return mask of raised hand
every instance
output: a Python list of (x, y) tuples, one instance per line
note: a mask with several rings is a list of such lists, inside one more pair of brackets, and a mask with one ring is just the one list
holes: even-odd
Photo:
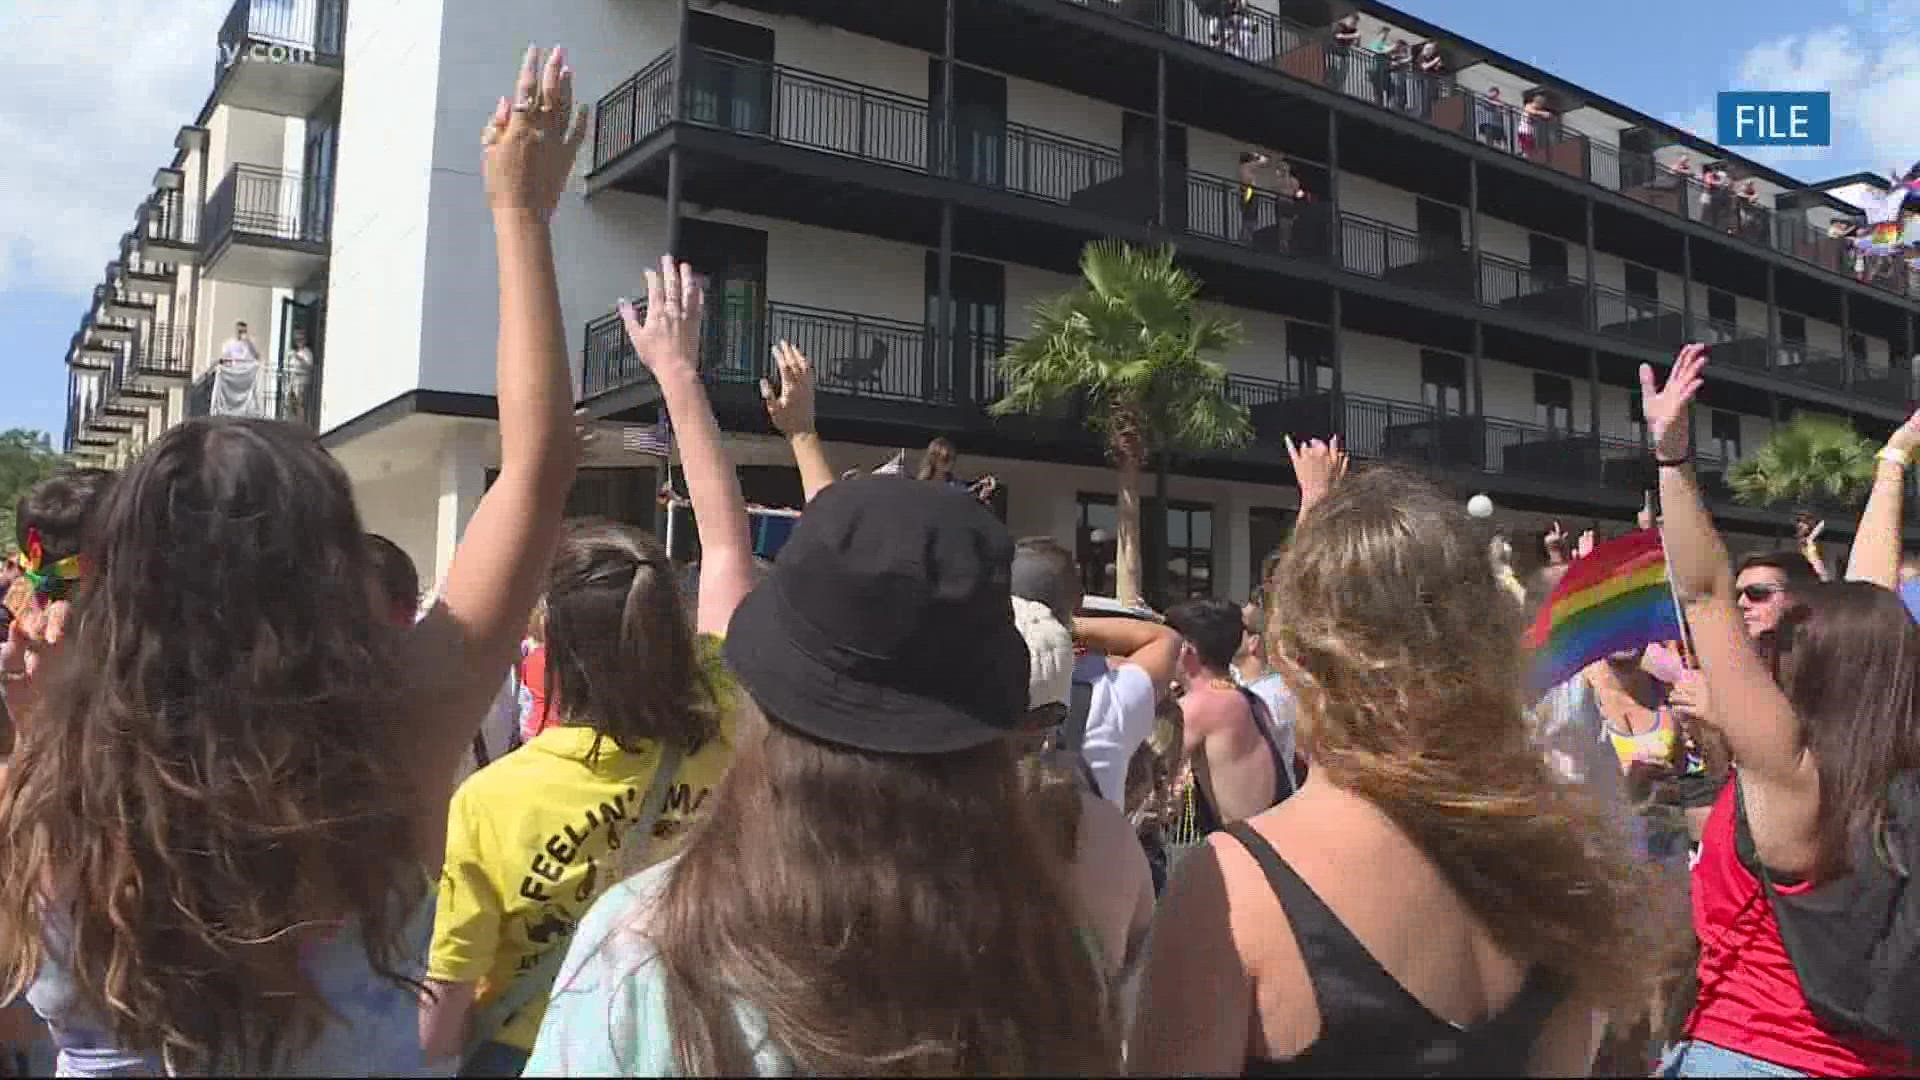
[(491, 207), (497, 212), (524, 212), (546, 219), (557, 205), (589, 128), (586, 106), (574, 107), (573, 71), (566, 63), (564, 49), (556, 48), (544, 56), (538, 47), (530, 47), (523, 60), (512, 99), (501, 97), (482, 132), (484, 181)]
[(647, 305), (644, 320), (630, 301), (622, 298), (617, 307), (630, 342), (640, 362), (661, 382), (673, 377), (697, 376), (705, 291), (689, 265), (675, 263), (671, 256), (662, 256), (660, 271), (646, 271)]
[(1653, 494), (1650, 490), (1644, 493), (1642, 509), (1637, 513), (1636, 520), (1637, 527), (1642, 530), (1654, 529), (1657, 523), (1655, 517), (1653, 505)]
[(1543, 541), (1550, 560), (1555, 564), (1565, 563), (1567, 556), (1567, 533), (1559, 521), (1554, 521), (1544, 536)]
[(1582, 532), (1577, 541), (1575, 554), (1576, 558), (1583, 558), (1589, 556), (1597, 545), (1598, 539), (1596, 530), (1590, 528)]
[(1284, 440), (1301, 494), (1300, 513), (1304, 513), (1324, 498), (1333, 485), (1345, 474), (1348, 466), (1348, 455), (1341, 447), (1337, 434), (1328, 441), (1315, 439), (1297, 446), (1289, 435)]
[(1887, 448), (1899, 451), (1912, 457), (1920, 448), (1920, 410), (1916, 410), (1899, 429), (1895, 431), (1886, 444)]
[(779, 378), (778, 393), (767, 379), (760, 380), (760, 391), (770, 419), (777, 431), (790, 438), (815, 432), (815, 406), (814, 377), (810, 362), (800, 350), (783, 339), (774, 346), (773, 353)]
[(1689, 409), (1703, 382), (1701, 375), (1708, 359), (1708, 347), (1698, 343), (1685, 346), (1678, 354), (1663, 386), (1657, 386), (1655, 373), (1650, 365), (1642, 364), (1639, 370), (1643, 405), (1642, 409), (1656, 458), (1667, 461), (1680, 461), (1688, 456), (1690, 449)]

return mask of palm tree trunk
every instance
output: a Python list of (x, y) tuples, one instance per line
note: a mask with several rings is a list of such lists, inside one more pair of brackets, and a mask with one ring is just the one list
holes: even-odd
[(1142, 564), (1140, 536), (1141, 522), (1140, 493), (1143, 469), (1139, 455), (1122, 446), (1117, 446), (1115, 455), (1118, 475), (1116, 521), (1116, 598), (1121, 605), (1136, 606), (1142, 602), (1140, 583)]

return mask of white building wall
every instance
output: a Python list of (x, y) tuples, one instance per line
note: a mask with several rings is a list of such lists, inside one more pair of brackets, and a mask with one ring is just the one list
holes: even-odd
[[(1483, 253), (1524, 264), (1528, 263), (1530, 256), (1530, 231), (1517, 224), (1483, 213), (1480, 218), (1480, 245)], [(1569, 272), (1579, 273), (1575, 250), (1576, 245), (1569, 245)]]
[(1355, 214), (1411, 230), (1416, 229), (1418, 198), (1412, 193), (1363, 176), (1343, 171), (1339, 179), (1339, 199), (1341, 212)]
[[(432, 385), (423, 378), (420, 350), (428, 269), (427, 248), (434, 161), (444, 128), (463, 128), (459, 140), (447, 134), (444, 160), (477, 186), (478, 140), (485, 110), (511, 88), (512, 63), (533, 30), (505, 11), (486, 19), (461, 19), (456, 40), (472, 37), (492, 39), (495, 26), (519, 34), (516, 45), (488, 39), (496, 54), (484, 83), (473, 69), (441, 55), (443, 4), (438, 0), (359, 0), (350, 7), (344, 51), (351, 59), (342, 95), (329, 276), (326, 377), (323, 381), (319, 428), (329, 430), (413, 388)], [(441, 86), (450, 86), (453, 97), (474, 96), (476, 103), (442, 118), (438, 113)], [(486, 237), (490, 223), (483, 214), (465, 221), (467, 231)], [(496, 307), (490, 304), (472, 314), (472, 322), (491, 326)], [(443, 262), (431, 268), (443, 278), (465, 273)], [(593, 10), (628, 10), (626, 5), (592, 5)], [(464, 146), (464, 159), (453, 156), (454, 144)]]
[(1410, 342), (1347, 330), (1342, 333), (1343, 355), (1342, 387), (1347, 392), (1402, 401), (1419, 402), (1421, 389), (1420, 346)]

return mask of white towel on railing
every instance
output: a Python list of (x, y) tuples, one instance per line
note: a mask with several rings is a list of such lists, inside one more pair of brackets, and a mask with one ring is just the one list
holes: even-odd
[(227, 360), (215, 367), (209, 412), (213, 415), (262, 416), (260, 385), (260, 363), (252, 360)]

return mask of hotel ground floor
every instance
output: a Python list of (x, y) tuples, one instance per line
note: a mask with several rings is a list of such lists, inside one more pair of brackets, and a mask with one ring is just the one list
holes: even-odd
[[(366, 529), (388, 536), (412, 556), (428, 589), (443, 578), (458, 540), (499, 466), (498, 435), (490, 398), (417, 392), (333, 430), (324, 440), (349, 474)], [(1247, 597), (1258, 578), (1261, 559), (1289, 535), (1299, 498), (1285, 466), (1273, 466), (1269, 483), (1243, 469), (1236, 478), (1199, 474), (1176, 460), (1166, 475), (1163, 502), (1154, 470), (1143, 479), (1146, 587), (1158, 604), (1198, 596)], [(958, 472), (968, 478), (991, 473), (1001, 481), (995, 509), (1016, 536), (1049, 535), (1078, 552), (1088, 593), (1111, 596), (1116, 473), (1096, 460), (1056, 461), (972, 453), (962, 439)], [(616, 432), (599, 437), (572, 488), (569, 516), (601, 516), (656, 530), (667, 522), (656, 497), (663, 479), (660, 459), (623, 452)], [(1492, 491), (1496, 525), (1511, 538), (1523, 572), (1536, 555), (1539, 534), (1557, 520), (1572, 534), (1590, 526), (1606, 533), (1631, 529), (1631, 514), (1618, 505), (1582, 505), (1578, 490), (1550, 503)], [(770, 434), (732, 432), (726, 439), (749, 503), (772, 507), (798, 507), (801, 484), (784, 441)], [(835, 471), (876, 469), (904, 450), (911, 471), (924, 444), (888, 445), (832, 440), (825, 447)], [(1731, 520), (1722, 523), (1735, 554), (1790, 544), (1783, 521)], [(1829, 564), (1839, 564), (1853, 520), (1831, 522)], [(673, 536), (676, 557), (692, 556), (686, 519), (678, 518)], [(1471, 477), (1440, 477), (1463, 500), (1481, 490)]]

